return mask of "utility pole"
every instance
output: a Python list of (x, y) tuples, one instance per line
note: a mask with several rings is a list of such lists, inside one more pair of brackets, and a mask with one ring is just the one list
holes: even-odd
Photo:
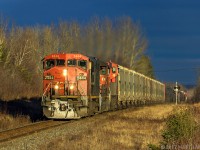
[(176, 106), (178, 102), (178, 93), (180, 89), (180, 87), (176, 81), (176, 84), (174, 88), (174, 89), (176, 96)]
[[(176, 95), (176, 104), (177, 106), (178, 96), (178, 89), (175, 91)], [(176, 81), (176, 85), (177, 87), (177, 83)]]

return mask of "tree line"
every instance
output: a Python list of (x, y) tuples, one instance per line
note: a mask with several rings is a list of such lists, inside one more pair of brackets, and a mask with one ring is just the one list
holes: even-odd
[(153, 68), (149, 57), (145, 53), (148, 44), (147, 40), (138, 23), (133, 22), (130, 17), (122, 17), (118, 18), (114, 21), (108, 18), (102, 19), (96, 17), (91, 19), (86, 25), (75, 21), (70, 22), (62, 21), (56, 24), (41, 26), (43, 25), (21, 27), (13, 24), (11, 25), (4, 19), (0, 18), (0, 67), (1, 71), (0, 78), (1, 87), (0, 95), (0, 99), (14, 99), (24, 97), (40, 96), (42, 91), (42, 65), (41, 60), (47, 55), (53, 53), (68, 53), (72, 51), (77, 51), (83, 54), (97, 57), (105, 61), (113, 60), (112, 61), (129, 68), (133, 69), (150, 77), (154, 77)]

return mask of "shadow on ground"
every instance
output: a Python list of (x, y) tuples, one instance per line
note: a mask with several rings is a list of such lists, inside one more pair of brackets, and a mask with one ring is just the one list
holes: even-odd
[(43, 120), (45, 119), (42, 113), (41, 100), (41, 98), (34, 98), (28, 99), (24, 98), (19, 100), (6, 101), (0, 100), (0, 110), (1, 112), (9, 114), (15, 116), (22, 115), (29, 116), (32, 121), (33, 122)]

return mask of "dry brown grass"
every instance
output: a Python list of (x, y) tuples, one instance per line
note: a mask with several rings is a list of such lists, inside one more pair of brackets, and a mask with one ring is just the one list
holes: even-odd
[(24, 116), (18, 115), (15, 117), (12, 116), (7, 114), (1, 113), (0, 114), (0, 131), (14, 128), (25, 125), (26, 124), (32, 123), (31, 122), (31, 121), (29, 117), (28, 116)]
[(125, 110), (121, 110), (116, 112), (107, 113), (99, 116), (95, 116), (91, 118), (84, 120), (91, 121), (91, 125), (87, 127), (88, 128), (83, 131), (76, 134), (71, 134), (51, 142), (46, 145), (41, 146), (47, 149), (72, 149), (83, 150), (87, 149), (91, 150), (96, 149), (94, 150), (123, 149), (147, 149), (147, 145), (151, 143), (152, 144), (159, 144), (162, 138), (161, 136), (161, 132), (164, 126), (166, 118), (169, 116), (175, 106), (173, 105), (157, 105), (153, 106), (138, 108), (130, 108)]
[(200, 125), (200, 105), (196, 105), (198, 106), (194, 106), (194, 110), (195, 120), (197, 123), (198, 124)]

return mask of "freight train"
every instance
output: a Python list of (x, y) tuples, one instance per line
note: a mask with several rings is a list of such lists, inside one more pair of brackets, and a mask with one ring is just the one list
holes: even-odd
[(43, 88), (42, 103), (43, 113), (47, 118), (56, 119), (77, 119), (82, 117), (89, 116), (106, 111), (119, 109), (126, 108), (133, 105), (143, 105), (155, 103), (160, 103), (165, 101), (165, 84), (132, 70), (115, 63), (111, 62), (105, 62), (97, 58), (88, 56), (82, 54), (76, 53), (69, 53), (67, 54), (53, 54), (46, 56), (43, 60)]

